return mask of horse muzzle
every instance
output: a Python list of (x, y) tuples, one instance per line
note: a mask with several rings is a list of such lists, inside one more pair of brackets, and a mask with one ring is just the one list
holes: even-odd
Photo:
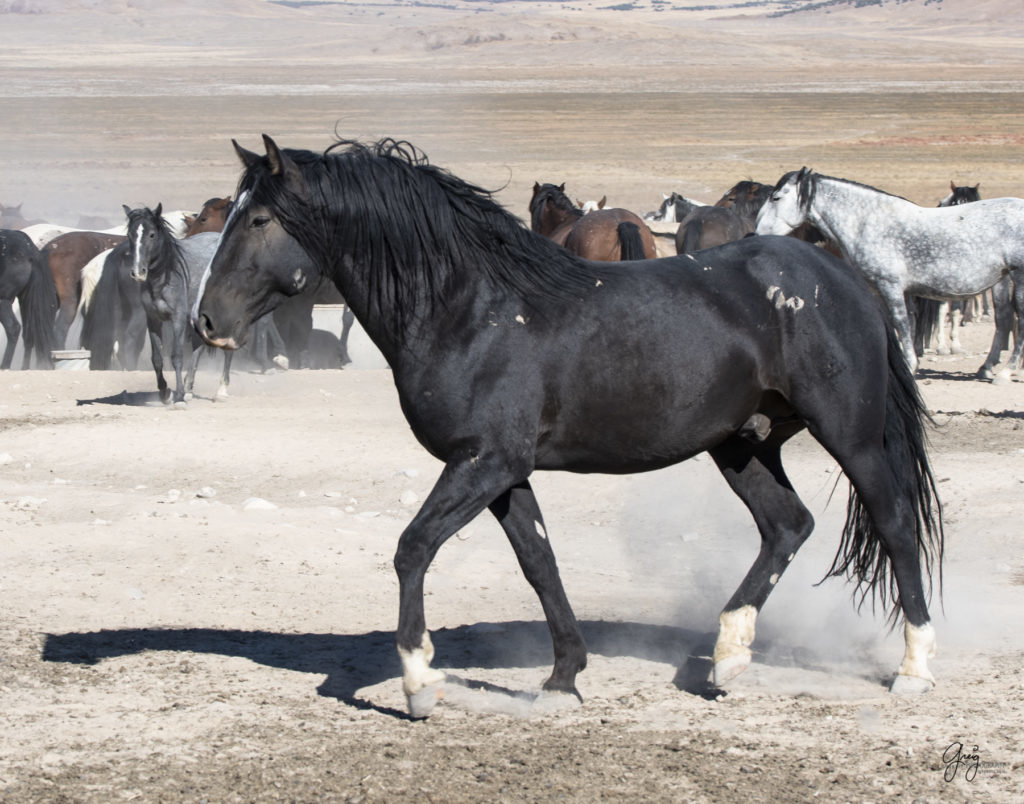
[(224, 336), (218, 334), (209, 316), (202, 311), (198, 311), (192, 321), (194, 327), (200, 336), (207, 345), (230, 351), (237, 350), (242, 344), (238, 342), (234, 336)]

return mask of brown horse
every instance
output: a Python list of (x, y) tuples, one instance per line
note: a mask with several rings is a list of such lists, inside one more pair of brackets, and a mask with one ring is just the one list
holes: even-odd
[(755, 232), (757, 213), (770, 194), (773, 186), (750, 180), (743, 180), (734, 185), (712, 206), (696, 207), (681, 222), (676, 234), (676, 245), (678, 253), (688, 253), (738, 240)]
[(657, 253), (654, 238), (648, 226), (636, 214), (620, 208), (602, 209), (586, 214), (564, 194), (564, 185), (543, 184), (535, 183), (530, 205), (531, 227), (534, 231), (564, 247), (571, 252), (587, 259), (602, 261), (622, 261), (657, 258)]
[(186, 230), (183, 236), (188, 237), (204, 232), (221, 232), (233, 204), (232, 198), (230, 196), (223, 198), (211, 198), (205, 202), (201, 211), (195, 216), (185, 215)]
[(49, 265), (58, 294), (59, 308), (55, 329), (55, 342), (58, 348), (63, 348), (72, 321), (79, 305), (82, 287), (81, 274), (86, 264), (100, 253), (126, 240), (125, 236), (90, 232), (69, 232), (53, 239), (41, 250)]

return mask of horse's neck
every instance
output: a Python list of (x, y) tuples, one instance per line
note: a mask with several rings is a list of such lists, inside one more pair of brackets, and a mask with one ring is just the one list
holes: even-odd
[(830, 179), (819, 179), (807, 219), (820, 230), (825, 236), (839, 244), (848, 255), (865, 229), (880, 229), (898, 212), (898, 207), (912, 203), (867, 187)]

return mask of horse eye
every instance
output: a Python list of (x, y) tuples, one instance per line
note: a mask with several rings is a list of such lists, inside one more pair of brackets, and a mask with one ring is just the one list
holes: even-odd
[(256, 228), (263, 228), (267, 226), (270, 222), (270, 216), (258, 216), (253, 219), (251, 223), (251, 227)]

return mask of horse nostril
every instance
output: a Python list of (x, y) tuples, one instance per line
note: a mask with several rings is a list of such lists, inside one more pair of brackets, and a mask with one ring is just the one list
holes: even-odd
[(201, 311), (196, 318), (196, 326), (200, 333), (205, 337), (209, 337), (213, 330), (213, 326), (212, 322), (207, 314)]

